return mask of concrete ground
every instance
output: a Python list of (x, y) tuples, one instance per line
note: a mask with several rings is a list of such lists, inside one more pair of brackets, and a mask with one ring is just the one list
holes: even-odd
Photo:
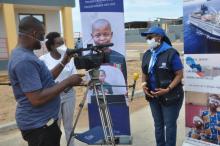
[[(131, 130), (133, 138), (133, 142), (132, 146), (155, 146), (154, 131), (153, 119), (152, 118), (149, 106), (144, 107), (134, 112), (130, 115), (131, 125)], [(4, 132), (0, 132), (0, 146), (27, 146), (27, 143), (23, 140), (19, 131), (17, 130), (11, 130), (13, 131)], [(144, 52), (146, 47), (146, 44), (139, 44), (141, 45), (134, 44), (130, 44), (126, 46), (127, 50), (126, 54), (128, 60), (139, 60), (140, 58), (140, 53)], [(178, 125), (177, 142), (177, 146), (182, 146), (183, 140), (184, 142), (185, 132), (185, 108), (183, 105), (178, 121)], [(181, 43), (174, 43), (174, 48), (176, 48), (180, 51), (182, 50), (183, 44)], [(83, 143), (76, 140), (75, 142), (75, 146), (85, 146), (87, 145)], [(66, 146), (64, 135), (62, 135), (61, 142), (61, 146)], [(76, 129), (77, 132), (83, 131), (87, 130), (86, 129), (79, 128), (81, 129)]]
[[(152, 118), (149, 106), (147, 106), (135, 112), (130, 115), (131, 123), (131, 129), (133, 138), (133, 142), (132, 146), (155, 146), (154, 131), (153, 119)], [(12, 130), (14, 131), (6, 132), (1, 132), (0, 135), (0, 146), (27, 146), (27, 143), (23, 140), (19, 131), (17, 130)], [(177, 123), (178, 123), (177, 143), (177, 146), (181, 146), (184, 140), (185, 132), (185, 113), (184, 106), (183, 106)], [(83, 143), (76, 140), (75, 141), (75, 146), (85, 146), (87, 145)], [(65, 143), (64, 135), (62, 135), (61, 144), (61, 146), (66, 146), (66, 141)], [(78, 129), (75, 131), (82, 131), (86, 129), (84, 129)]]

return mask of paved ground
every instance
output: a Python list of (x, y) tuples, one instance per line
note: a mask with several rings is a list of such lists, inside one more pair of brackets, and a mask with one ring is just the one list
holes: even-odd
[[(131, 129), (133, 137), (133, 146), (155, 146), (154, 131), (153, 121), (149, 107), (145, 107), (139, 109), (131, 114), (130, 118), (131, 120)], [(19, 131), (17, 130), (12, 130), (14, 131), (4, 132), (0, 133), (0, 146), (27, 146), (26, 142), (22, 139)], [(140, 54), (140, 53), (145, 51), (146, 45), (144, 44), (136, 45), (138, 44), (131, 44), (126, 47), (127, 49), (127, 58), (130, 60), (139, 60)], [(178, 131), (177, 142), (177, 146), (181, 146), (183, 142), (185, 134), (185, 110), (183, 106), (179, 119), (178, 120)], [(174, 47), (181, 51), (182, 49), (183, 44), (181, 43), (176, 43), (175, 42)], [(75, 141), (75, 145), (78, 146), (85, 146), (87, 145), (78, 141)], [(64, 139), (64, 135), (62, 135), (61, 146), (65, 146), (66, 144)], [(82, 131), (86, 130), (86, 128), (82, 129), (82, 128), (76, 130), (78, 131)], [(0, 74), (1, 76), (1, 71)], [(0, 118), (1, 120), (1, 115)]]
[[(131, 126), (133, 138), (133, 146), (155, 146), (154, 131), (153, 121), (149, 107), (150, 106), (147, 106), (131, 114)], [(0, 133), (0, 146), (27, 146), (27, 145), (23, 140), (18, 130), (13, 130), (15, 131)], [(185, 133), (185, 126), (184, 128), (185, 122), (185, 114), (184, 107), (183, 107), (179, 118), (178, 121), (178, 131), (177, 142), (177, 146), (181, 146), (183, 142)], [(75, 143), (76, 146), (85, 146), (87, 145), (76, 140)], [(64, 140), (64, 135), (62, 135), (61, 146), (65, 146), (66, 144)], [(77, 131), (83, 131), (83, 129), (77, 129)]]

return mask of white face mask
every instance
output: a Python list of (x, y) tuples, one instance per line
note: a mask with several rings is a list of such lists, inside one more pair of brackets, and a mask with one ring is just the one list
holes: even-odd
[(158, 47), (160, 43), (155, 41), (155, 38), (151, 38), (153, 39), (147, 39), (147, 43), (149, 47), (149, 48), (153, 49), (157, 47), (157, 45)]
[(56, 49), (61, 56), (62, 56), (66, 53), (67, 49), (66, 45), (64, 44), (60, 46), (56, 48)]

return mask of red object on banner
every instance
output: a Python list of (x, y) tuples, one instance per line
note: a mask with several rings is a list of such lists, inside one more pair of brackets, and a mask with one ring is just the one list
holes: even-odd
[(190, 103), (187, 103), (185, 106), (186, 120), (186, 127), (188, 127), (192, 128), (193, 126), (193, 117), (195, 116), (199, 116), (202, 110), (203, 111), (207, 109), (207, 106), (194, 105)]

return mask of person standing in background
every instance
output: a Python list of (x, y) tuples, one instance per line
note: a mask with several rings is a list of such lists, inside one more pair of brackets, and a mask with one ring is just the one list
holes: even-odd
[[(61, 100), (59, 115), (58, 125), (60, 126), (62, 120), (65, 132), (67, 142), (69, 138), (72, 130), (73, 122), (73, 117), (75, 106), (75, 92), (73, 88), (68, 89), (70, 90), (65, 91), (60, 94)], [(47, 42), (46, 40), (46, 45), (48, 52), (48, 53), (40, 57), (40, 61), (41, 60), (45, 63), (49, 70), (51, 70), (59, 62), (63, 59), (64, 55), (59, 53), (56, 49), (60, 47), (65, 47), (64, 40), (58, 32), (51, 32), (46, 35)], [(69, 62), (64, 67), (62, 71), (56, 79), (55, 82), (58, 83), (62, 81), (72, 75), (77, 73), (74, 63), (74, 61), (72, 57)], [(73, 138), (69, 146), (73, 146), (74, 145)]]

